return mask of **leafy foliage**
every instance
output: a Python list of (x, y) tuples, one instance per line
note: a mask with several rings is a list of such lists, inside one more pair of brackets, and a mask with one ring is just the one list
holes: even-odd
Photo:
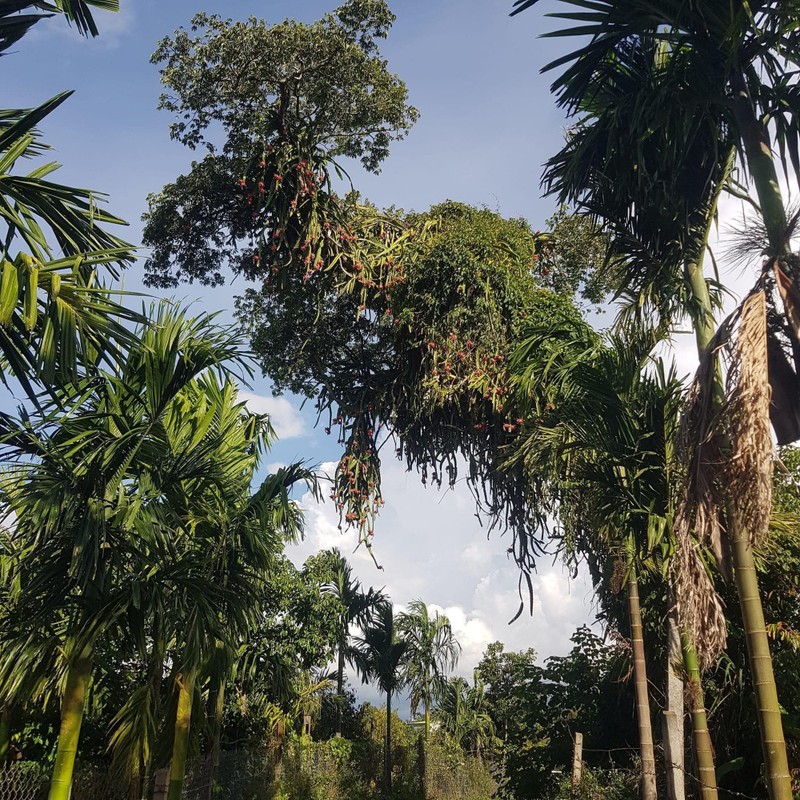
[(502, 743), (500, 754), (502, 767), (501, 796), (537, 800), (557, 791), (559, 775), (571, 763), (573, 734), (578, 731), (584, 734), (586, 765), (608, 766), (609, 762), (623, 764), (628, 762), (637, 742), (632, 693), (627, 684), (621, 683), (629, 668), (628, 650), (620, 645), (608, 645), (584, 626), (572, 636), (574, 645), (567, 657), (548, 658), (544, 666), (536, 665), (533, 650), (522, 653), (505, 653), (500, 642), (490, 645), (476, 671), (485, 686), (486, 706)]

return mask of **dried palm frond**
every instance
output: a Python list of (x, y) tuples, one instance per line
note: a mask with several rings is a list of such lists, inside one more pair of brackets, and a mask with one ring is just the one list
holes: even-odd
[[(694, 638), (701, 662), (707, 666), (725, 646), (726, 634), (722, 605), (702, 556), (704, 547), (712, 552), (722, 575), (729, 579), (732, 573), (722, 514), (732, 516), (754, 546), (761, 543), (769, 527), (773, 446), (770, 430), (770, 394), (768, 366), (766, 297), (761, 283), (723, 323), (703, 358), (684, 405), (678, 454), (687, 467), (675, 521), (676, 557), (673, 562), (681, 621)], [(726, 361), (726, 380), (723, 386), (719, 356)]]

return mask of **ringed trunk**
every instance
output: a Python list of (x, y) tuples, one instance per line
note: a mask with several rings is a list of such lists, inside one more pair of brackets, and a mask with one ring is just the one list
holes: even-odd
[(341, 738), (343, 726), (343, 714), (344, 698), (343, 687), (344, 665), (345, 658), (344, 655), (345, 642), (340, 638), (338, 649), (337, 672), (337, 711), (336, 738)]
[(387, 715), (384, 760), (384, 791), (387, 798), (391, 795), (392, 787), (392, 769), (391, 746), (391, 689), (387, 693), (387, 698), (386, 711)]
[(731, 542), (735, 581), (740, 603), (750, 668), (756, 700), (765, 766), (765, 775), (771, 800), (792, 800), (793, 796), (781, 715), (764, 617), (752, 547), (746, 532), (742, 531), (733, 514), (726, 514)]
[(216, 681), (216, 687), (212, 693), (213, 704), (212, 733), (210, 752), (210, 762), (211, 766), (210, 777), (207, 793), (208, 800), (211, 800), (213, 793), (214, 782), (219, 764), (221, 744), (221, 730), (224, 711), (225, 689), (225, 682), (223, 678)]
[(639, 734), (642, 771), (640, 786), (642, 800), (657, 800), (654, 748), (649, 702), (648, 687), (638, 584), (635, 573), (631, 566), (631, 573), (627, 583), (633, 657), (633, 668), (636, 700), (637, 720)]
[(61, 718), (55, 764), (53, 770), (48, 800), (69, 800), (70, 796), (87, 689), (90, 680), (92, 668), (92, 658), (91, 649), (86, 647), (68, 667), (65, 689), (61, 705)]
[(702, 682), (697, 653), (688, 634), (684, 633), (682, 637), (682, 645), (683, 659), (686, 676), (691, 717), (694, 748), (697, 763), (698, 783), (701, 800), (717, 800), (718, 796), (713, 748), (708, 726), (703, 696)]
[(172, 756), (170, 767), (169, 786), (166, 800), (181, 800), (189, 741), (195, 674), (191, 669), (183, 675), (179, 675), (177, 680), (179, 691)]

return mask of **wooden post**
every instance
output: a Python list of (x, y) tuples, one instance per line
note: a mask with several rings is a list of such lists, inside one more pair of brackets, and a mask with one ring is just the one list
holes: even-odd
[(572, 785), (573, 789), (577, 789), (580, 784), (582, 776), (582, 760), (583, 738), (582, 733), (575, 733), (572, 769)]

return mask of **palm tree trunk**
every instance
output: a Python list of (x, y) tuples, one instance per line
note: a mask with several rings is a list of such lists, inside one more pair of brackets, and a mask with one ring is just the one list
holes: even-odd
[(758, 198), (762, 217), (773, 256), (787, 255), (790, 251), (789, 242), (786, 236), (787, 230), (787, 217), (779, 183), (768, 132), (764, 124), (756, 117), (752, 101), (744, 74), (739, 69), (731, 75), (731, 87), (734, 93), (734, 112), (740, 135), (743, 142), (748, 169), (753, 180)]
[(684, 681), (675, 666), (682, 661), (682, 650), (677, 617), (677, 611), (674, 607), (667, 616), (668, 645), (666, 655), (666, 699), (662, 722), (663, 726), (663, 744), (668, 794), (669, 800), (685, 800), (684, 699)]
[(698, 782), (701, 800), (717, 800), (718, 796), (713, 748), (708, 727), (706, 710), (704, 703), (701, 675), (696, 651), (689, 635), (684, 632), (682, 639), (683, 660), (686, 673), (695, 754), (697, 762)]
[(732, 548), (735, 580), (739, 597), (751, 674), (755, 693), (765, 766), (766, 779), (771, 800), (792, 800), (793, 796), (781, 715), (758, 583), (752, 547), (748, 537), (732, 514), (728, 514), (728, 525)]
[[(742, 614), (750, 669), (753, 680), (770, 800), (792, 800), (791, 780), (780, 711), (752, 549), (749, 538), (730, 509), (726, 509), (726, 521), (731, 548), (736, 583)], [(785, 238), (786, 216), (766, 128), (756, 119), (744, 77), (740, 73), (732, 83), (736, 95), (735, 112), (745, 146), (748, 165), (756, 186), (764, 222), (772, 247), (777, 254), (788, 252), (789, 245)], [(694, 320), (699, 352), (704, 353), (713, 335), (713, 325), (709, 324), (711, 308), (702, 267), (698, 266), (689, 276), (694, 296), (703, 311), (702, 317)], [(706, 763), (706, 777), (710, 780), (709, 766), (714, 766), (709, 742), (703, 755), (711, 764)], [(699, 705), (702, 691), (698, 671), (691, 696), (696, 696)], [(717, 393), (722, 400), (721, 377)], [(698, 768), (702, 766), (698, 750)]]
[(641, 800), (657, 800), (654, 748), (651, 720), (640, 604), (637, 578), (632, 565), (627, 585), (633, 656), (633, 667), (642, 770), (641, 783)]
[(425, 738), (426, 742), (429, 738), (431, 721), (430, 707), (428, 702), (426, 701), (424, 705), (424, 724)]
[(10, 707), (8, 703), (4, 703), (0, 712), (0, 766), (8, 760), (10, 749), (12, 732), (11, 715)]
[(211, 699), (213, 699), (213, 715), (211, 723), (211, 734), (210, 758), (211, 766), (207, 797), (211, 800), (213, 792), (214, 781), (219, 763), (220, 755), (222, 721), (224, 712), (225, 688), (225, 681), (222, 677), (215, 680), (216, 685), (211, 692)]
[(90, 647), (86, 647), (68, 667), (65, 689), (61, 705), (61, 719), (55, 764), (53, 770), (48, 800), (69, 800), (84, 708), (86, 694), (92, 671), (92, 655)]
[(337, 711), (336, 738), (342, 737), (343, 721), (343, 712), (344, 700), (343, 687), (344, 665), (345, 658), (344, 653), (345, 644), (344, 640), (341, 636), (338, 647), (337, 674)]
[(177, 681), (179, 689), (178, 705), (177, 709), (167, 800), (181, 800), (183, 785), (185, 774), (193, 700), (195, 675), (193, 670), (189, 670), (184, 675), (179, 675)]
[(386, 716), (386, 728), (383, 777), (384, 791), (386, 798), (390, 797), (392, 789), (392, 769), (391, 746), (391, 690), (387, 691)]

